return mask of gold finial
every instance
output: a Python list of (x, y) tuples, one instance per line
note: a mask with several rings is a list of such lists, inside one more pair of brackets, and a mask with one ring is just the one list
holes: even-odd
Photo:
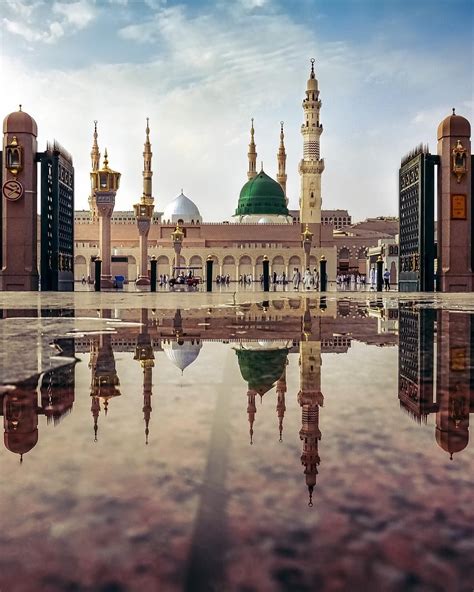
[(284, 137), (284, 123), (282, 120), (280, 123), (281, 128), (280, 131), (280, 137), (281, 143), (283, 143)]
[(19, 104), (19, 110), (21, 113), (22, 109), (22, 104)]
[(181, 228), (178, 221), (175, 229), (172, 233), (171, 235), (171, 239), (175, 242), (182, 242), (182, 241), (184, 237), (184, 233)]
[(94, 138), (97, 138), (97, 126), (98, 120), (94, 120)]
[(108, 168), (108, 155), (107, 148), (105, 148), (104, 155), (104, 165), (103, 167), (104, 169)]
[(147, 140), (149, 139), (149, 135), (150, 131), (149, 126), (149, 119), (147, 116), (146, 121), (146, 132)]
[(311, 242), (313, 235), (313, 234), (310, 230), (308, 225), (307, 223), (304, 232), (302, 233), (302, 237), (304, 242)]
[(314, 78), (315, 75), (314, 68), (315, 59), (313, 58), (312, 57), (310, 61), (311, 63), (311, 78)]

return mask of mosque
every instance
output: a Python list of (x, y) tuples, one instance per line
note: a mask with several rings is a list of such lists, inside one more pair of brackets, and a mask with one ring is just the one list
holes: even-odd
[[(286, 159), (283, 122), (280, 131), (280, 140), (277, 156), (278, 171), (275, 179), (257, 168), (257, 153), (253, 118), (250, 131), (247, 179), (241, 190), (231, 222), (208, 222), (203, 220), (198, 205), (182, 192), (160, 211), (155, 211), (152, 184), (150, 129), (147, 121), (144, 149), (143, 195), (132, 211), (113, 211), (113, 205), (120, 175), (109, 168), (107, 154), (101, 169), (96, 123), (91, 155), (92, 165), (91, 177), (93, 188), (89, 200), (90, 210), (75, 212), (74, 236), (75, 246), (74, 273), (76, 282), (83, 277), (94, 277), (94, 262), (98, 254), (108, 264), (107, 278), (122, 274), (127, 281), (147, 285), (148, 281), (150, 257), (157, 259), (157, 274), (173, 275), (173, 266), (190, 266), (204, 269), (208, 256), (214, 261), (214, 275), (229, 275), (232, 282), (242, 275), (260, 277), (264, 255), (270, 260), (270, 272), (291, 278), (294, 268), (319, 268), (320, 257), (326, 257), (329, 282), (335, 280), (336, 274), (342, 270), (366, 273), (368, 247), (377, 246), (379, 238), (393, 236), (398, 230), (396, 221), (380, 219), (369, 221), (362, 227), (355, 226), (341, 229), (340, 220), (351, 220), (346, 210), (343, 218), (321, 211), (321, 180), (325, 165), (320, 150), (320, 140), (323, 129), (320, 119), (321, 101), (313, 59), (303, 102), (303, 122), (301, 129), (303, 140), (303, 154), (299, 166), (301, 182), (299, 211), (288, 210)], [(179, 254), (175, 250), (171, 236), (178, 226), (183, 238)], [(101, 179), (108, 176), (114, 181), (105, 187), (106, 192), (102, 191)], [(107, 200), (106, 210), (101, 204)], [(306, 242), (306, 252), (303, 246), (303, 238)]]

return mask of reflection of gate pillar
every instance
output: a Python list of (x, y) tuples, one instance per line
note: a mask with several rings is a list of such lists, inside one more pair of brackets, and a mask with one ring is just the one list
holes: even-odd
[(438, 154), (440, 158), (440, 165), (438, 171), (438, 231), (437, 235), (438, 247), (438, 289), (444, 292), (469, 292), (473, 290), (472, 257), (472, 231), (471, 192), (471, 164), (470, 125), (466, 118), (454, 114), (453, 108), (453, 114), (442, 121), (438, 128)]
[(439, 310), (437, 320), (437, 374), (436, 397), (437, 406), (436, 423), (436, 440), (440, 447), (450, 454), (451, 459), (455, 453), (461, 452), (467, 445), (469, 440), (470, 385), (471, 375), (471, 350), (470, 335), (471, 331), (469, 315), (461, 313), (452, 313), (445, 310)]

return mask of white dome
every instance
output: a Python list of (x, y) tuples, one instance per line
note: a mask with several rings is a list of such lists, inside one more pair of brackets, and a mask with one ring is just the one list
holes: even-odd
[(239, 223), (262, 224), (293, 224), (293, 220), (291, 216), (276, 215), (270, 214), (265, 215), (257, 214), (249, 214), (247, 215), (239, 216)]
[(202, 222), (201, 214), (195, 203), (182, 193), (178, 196), (165, 207), (162, 217), (163, 222), (177, 223), (180, 219), (185, 223), (191, 223), (193, 220), (195, 223)]
[(175, 341), (164, 344), (163, 349), (169, 360), (178, 368), (182, 371), (192, 363), (193, 363), (198, 356), (202, 346), (201, 342), (197, 343), (185, 342), (181, 344)]

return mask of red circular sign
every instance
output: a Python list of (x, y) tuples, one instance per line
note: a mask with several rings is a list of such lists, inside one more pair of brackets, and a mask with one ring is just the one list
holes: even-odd
[(6, 198), (13, 201), (19, 199), (23, 196), (24, 190), (23, 186), (19, 181), (15, 180), (7, 180), (3, 185), (2, 192), (5, 197)]

